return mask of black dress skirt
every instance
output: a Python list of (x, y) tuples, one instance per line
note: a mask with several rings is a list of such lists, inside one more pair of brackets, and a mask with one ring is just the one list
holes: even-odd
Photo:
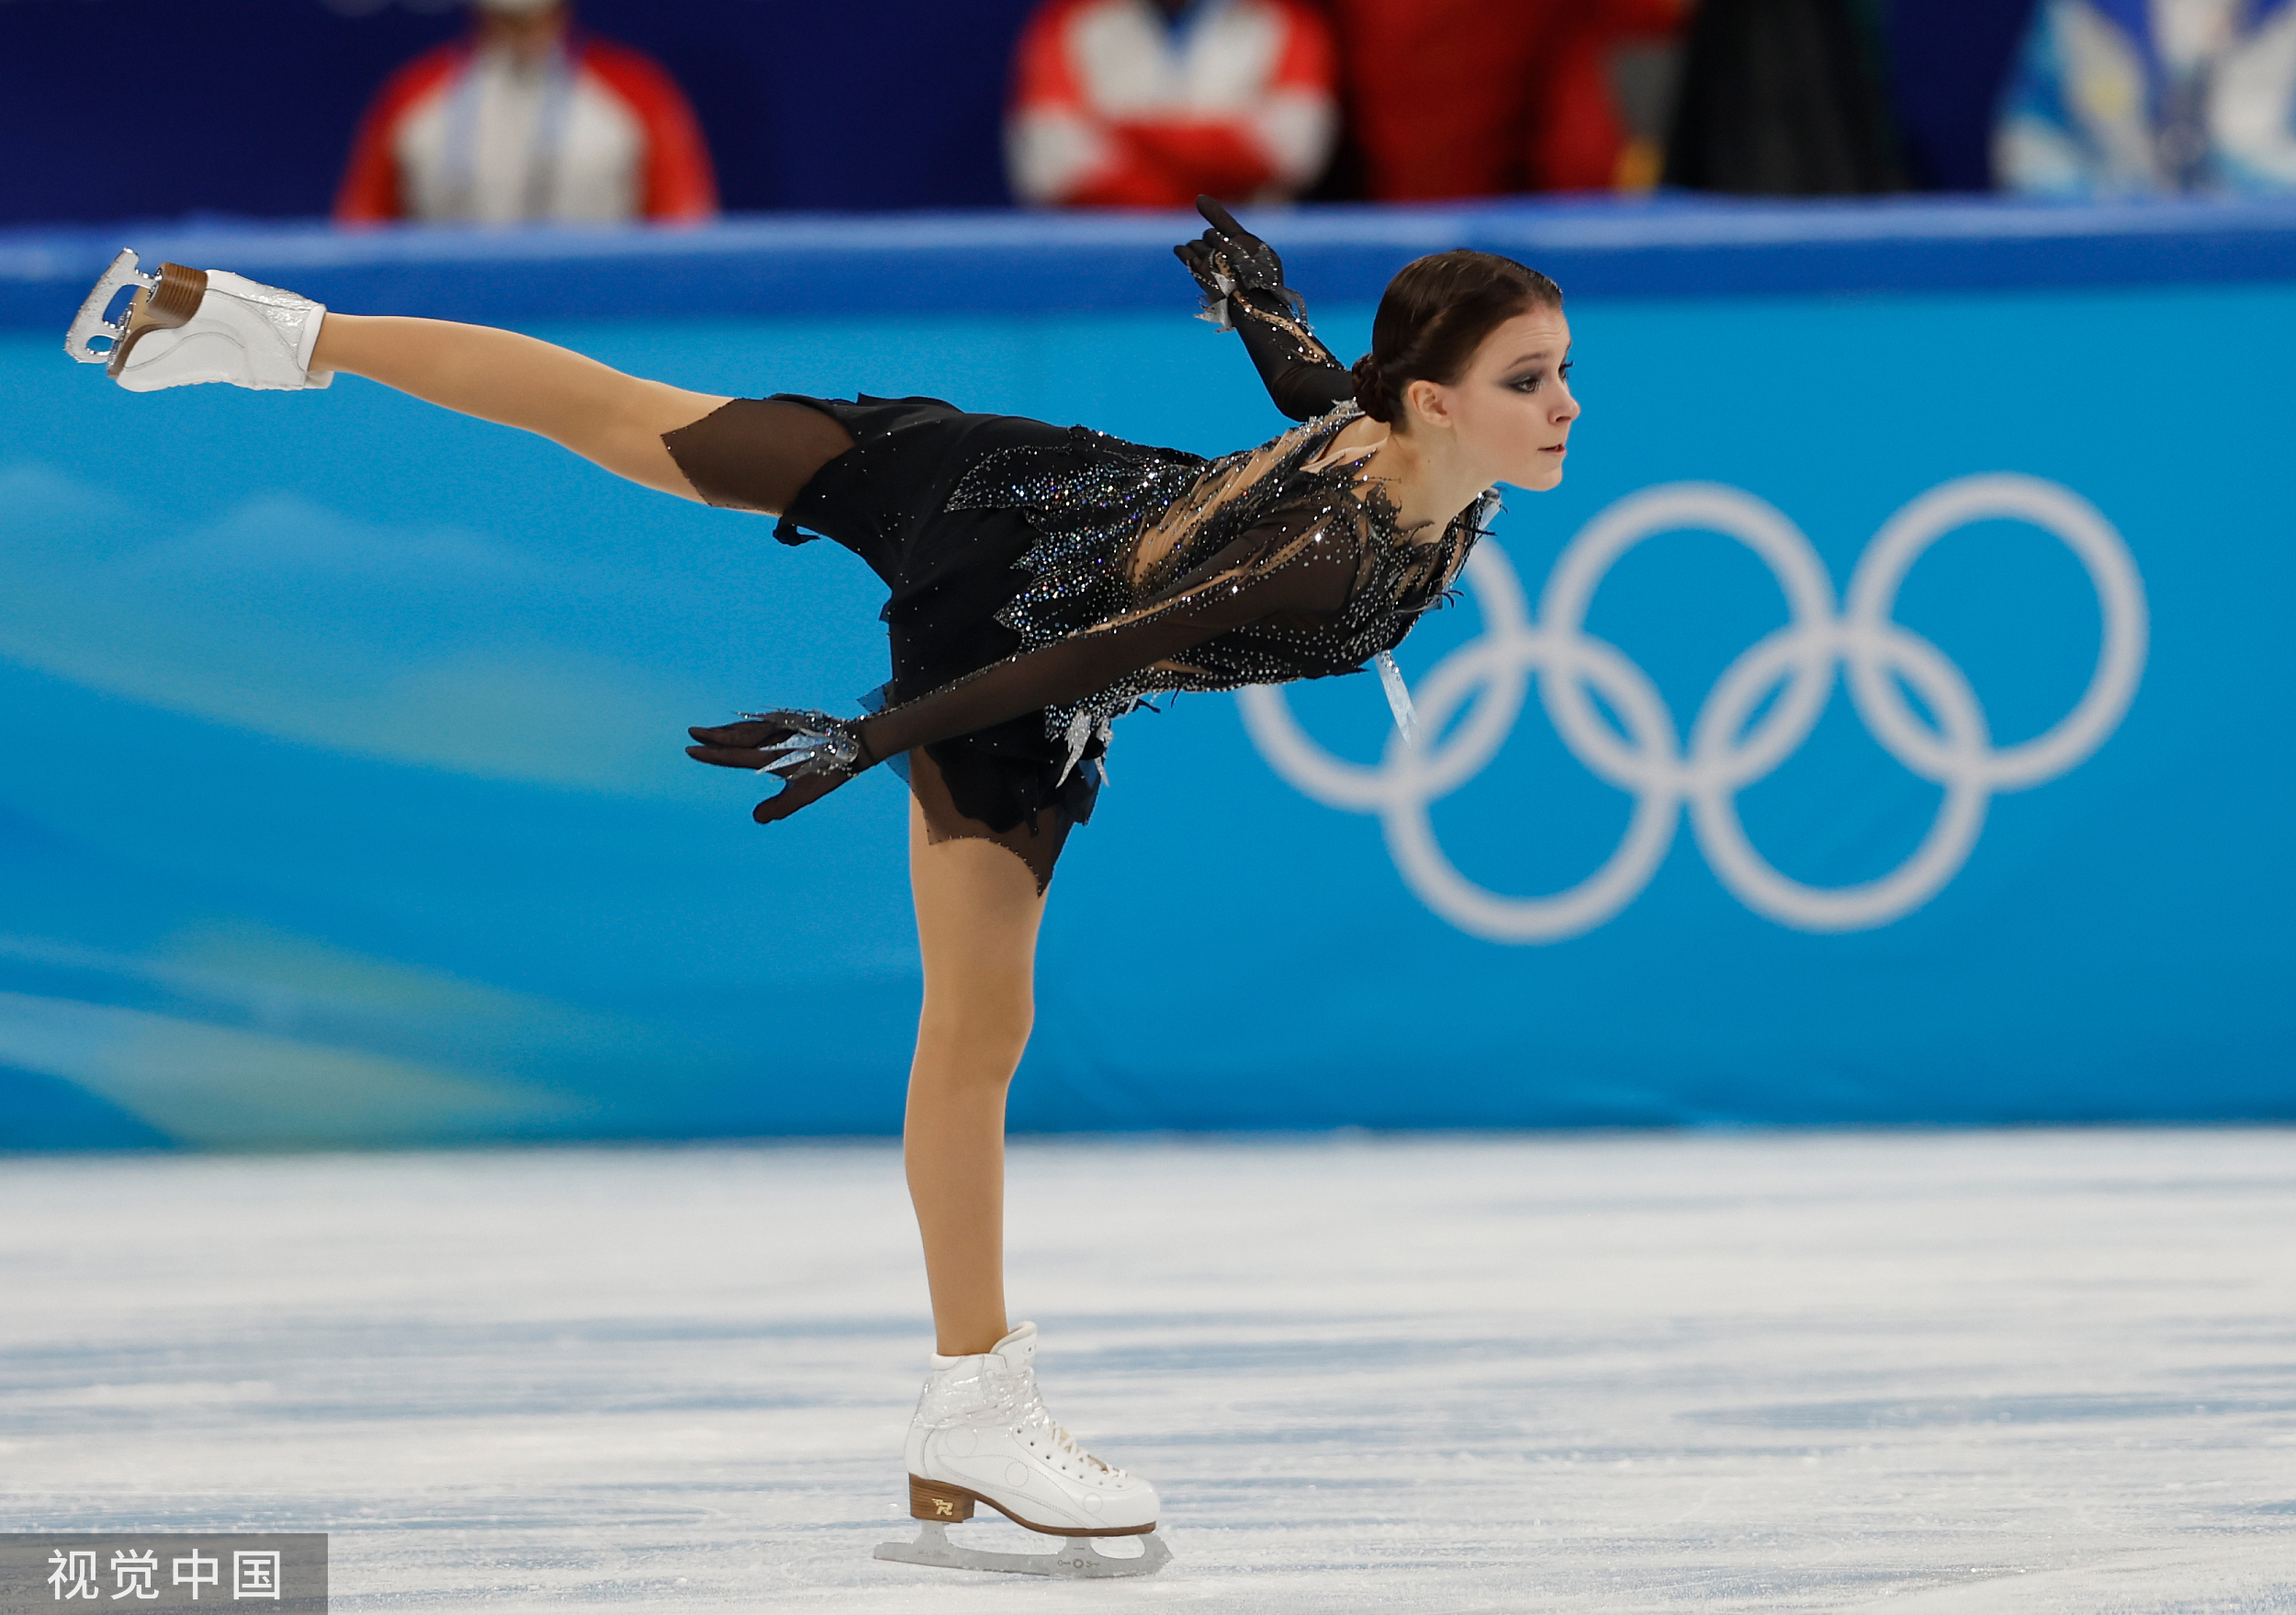
[[(775, 530), (780, 541), (795, 546), (823, 536), (850, 549), (872, 569), (891, 593), (882, 616), (889, 629), (892, 672), (885, 704), (908, 701), (1019, 652), (1023, 640), (996, 616), (1030, 580), (1023, 562), (1041, 534), (1020, 509), (949, 509), (950, 497), (964, 476), (989, 456), (1015, 448), (1075, 454), (1082, 468), (1101, 435), (1019, 417), (967, 413), (942, 401), (929, 398), (833, 400), (777, 393), (776, 401), (805, 405), (831, 416), (850, 434), (855, 446), (821, 467), (805, 483)], [(1050, 808), (1069, 824), (1088, 819), (1102, 776), (1097, 745), (1072, 770), (1064, 745), (1047, 734), (1043, 715), (1033, 712), (926, 748), (958, 813), (998, 831), (1052, 830), (1038, 820)]]

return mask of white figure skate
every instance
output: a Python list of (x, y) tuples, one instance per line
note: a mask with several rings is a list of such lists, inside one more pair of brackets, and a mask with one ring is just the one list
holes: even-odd
[[(1159, 1502), (1153, 1486), (1087, 1454), (1047, 1413), (1033, 1378), (1036, 1326), (1023, 1322), (985, 1355), (935, 1358), (906, 1440), (911, 1512), (923, 1525), (915, 1542), (887, 1542), (874, 1550), (877, 1559), (950, 1567), (1065, 1577), (1108, 1577), (1151, 1574), (1170, 1561), (1170, 1550), (1154, 1535)], [(1031, 1531), (1066, 1539), (1057, 1553), (1019, 1553), (962, 1547), (948, 1541), (948, 1525), (971, 1519), (983, 1502)], [(1138, 1536), (1142, 1551), (1127, 1558), (1101, 1553), (1097, 1539)]]
[[(124, 249), (99, 278), (68, 330), (64, 348), (75, 361), (106, 364), (108, 374), (125, 389), (141, 392), (197, 383), (224, 382), (254, 390), (309, 390), (331, 386), (332, 373), (310, 374), (310, 363), (324, 319), (324, 306), (225, 271), (203, 271), (164, 262), (156, 276), (140, 270), (136, 253)], [(117, 323), (106, 318), (107, 308), (121, 288), (139, 288), (124, 319)], [(110, 338), (107, 350), (92, 345), (98, 337)]]

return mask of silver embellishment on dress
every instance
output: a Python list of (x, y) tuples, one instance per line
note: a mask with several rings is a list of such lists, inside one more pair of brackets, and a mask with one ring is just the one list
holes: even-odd
[(1374, 659), (1386, 697), (1398, 730), (1407, 746), (1417, 746), (1418, 724), (1409, 688), (1390, 650), (1381, 650)]
[(1030, 579), (995, 616), (1019, 635), (1024, 655), (1109, 623), (1172, 606), (1171, 584), (1250, 533), (1272, 534), (1259, 557), (1199, 587), (1223, 588), (1264, 577), (1337, 543), (1360, 556), (1360, 573), (1342, 609), (1326, 616), (1274, 616), (1216, 635), (1173, 661), (1141, 670), (1081, 700), (1046, 708), (1045, 735), (1064, 751), (1064, 778), (1097, 740), (1105, 749), (1109, 722), (1154, 695), (1183, 691), (1220, 691), (1357, 672), (1401, 641), (1421, 613), (1441, 603), (1497, 501), (1488, 494), (1430, 540), (1402, 531), (1381, 485), (1362, 475), (1363, 454), (1315, 468), (1333, 438), (1361, 415), (1348, 401), (1260, 446), (1210, 461), (1076, 430), (1067, 445), (1004, 450), (984, 457), (960, 481), (946, 509), (1019, 509), (1040, 536), (1020, 564)]
[(1057, 785), (1064, 782), (1075, 769), (1097, 728), (1092, 711), (1080, 707), (1074, 712), (1067, 725), (1064, 735), (1065, 755)]

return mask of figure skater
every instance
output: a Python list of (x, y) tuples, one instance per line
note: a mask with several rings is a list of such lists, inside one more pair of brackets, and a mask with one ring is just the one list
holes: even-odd
[[(926, 1522), (916, 1543), (886, 1544), (881, 1558), (1052, 1575), (1137, 1575), (1165, 1563), (1152, 1485), (1091, 1455), (1045, 1411), (1033, 1374), (1036, 1327), (1007, 1319), (1002, 1273), (1003, 1134), (1007, 1090), (1031, 1028), (1033, 951), (1047, 886), (1070, 829), (1090, 816), (1113, 719), (1152, 695), (1346, 674), (1385, 657), (1451, 586), (1494, 505), (1496, 482), (1540, 491), (1559, 484), (1576, 407), (1568, 384), (1569, 332), (1556, 284), (1508, 258), (1462, 250), (1420, 258), (1396, 274), (1378, 308), (1371, 353), (1345, 367), (1311, 333), (1274, 251), (1207, 200), (1208, 231), (1176, 249), (1202, 288), (1206, 317), (1241, 335), (1278, 408), (1300, 424), (1262, 446), (1210, 459), (1028, 419), (974, 414), (932, 399), (718, 398), (625, 375), (568, 351), (506, 331), (420, 319), (347, 315), (233, 275), (167, 265), (146, 277), (125, 252), (90, 296), (66, 347), (137, 392), (205, 381), (293, 390), (357, 375), (456, 411), (539, 434), (625, 478), (689, 500), (775, 517), (784, 544), (825, 536), (858, 554), (890, 589), (891, 682), (870, 717), (777, 709), (690, 731), (695, 760), (777, 776), (782, 789), (753, 810), (760, 824), (787, 818), (876, 764), (905, 760), (912, 803), (908, 854), (926, 986), (905, 1118), (906, 1169), (923, 1245), (938, 1350), (906, 1444), (912, 1516)], [(1057, 1553), (993, 1553), (951, 1545), (944, 1530), (985, 1503), (1030, 1530), (1068, 1540)], [(1096, 1539), (1142, 1536), (1138, 1555), (1102, 1555)], [(104, 319), (118, 289), (140, 287), (122, 322)]]

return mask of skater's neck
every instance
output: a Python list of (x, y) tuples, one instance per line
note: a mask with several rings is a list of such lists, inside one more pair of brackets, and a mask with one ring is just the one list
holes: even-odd
[(1329, 459), (1372, 450), (1361, 468), (1364, 474), (1382, 484), (1401, 527), (1424, 536), (1445, 530), (1455, 518), (1484, 494), (1492, 484), (1486, 469), (1461, 454), (1448, 433), (1398, 433), (1391, 425), (1366, 418), (1352, 424), (1334, 440)]
[(1367, 468), (1372, 475), (1387, 480), (1389, 495), (1395, 507), (1398, 525), (1406, 532), (1424, 536), (1440, 533), (1492, 487), (1489, 472), (1462, 454), (1449, 434), (1390, 432)]

